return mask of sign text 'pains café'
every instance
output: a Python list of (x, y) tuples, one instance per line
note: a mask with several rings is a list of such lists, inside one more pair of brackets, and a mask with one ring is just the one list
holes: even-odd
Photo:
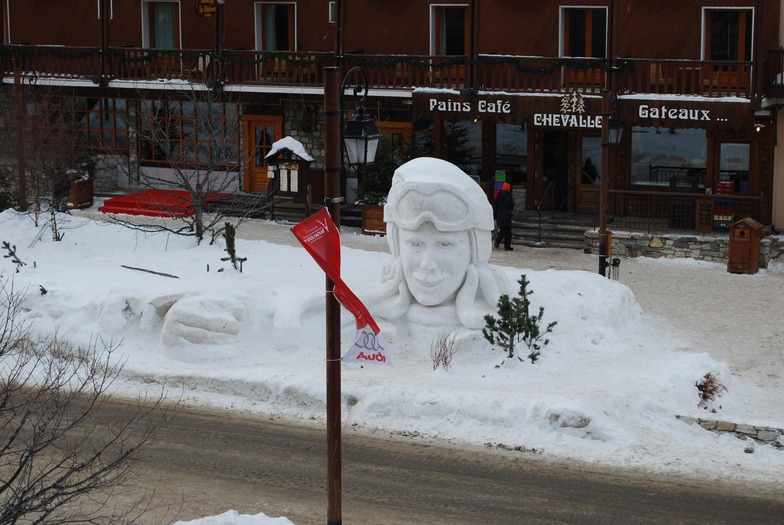
[[(428, 105), (430, 111), (449, 112), (462, 112), (469, 113), (473, 111), (473, 106), (471, 102), (465, 101), (440, 100), (431, 98)], [(512, 110), (511, 102), (500, 99), (494, 100), (482, 100), (477, 101), (477, 111), (480, 113), (495, 113), (510, 114)]]

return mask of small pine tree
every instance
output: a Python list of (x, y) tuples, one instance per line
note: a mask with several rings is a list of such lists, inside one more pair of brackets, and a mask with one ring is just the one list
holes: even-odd
[[(501, 295), (497, 304), (498, 308), (498, 318), (488, 315), (484, 316), (486, 327), (482, 330), (484, 337), (493, 345), (506, 349), (508, 358), (515, 357), (515, 342), (522, 342), (527, 346), (530, 352), (528, 357), (534, 364), (539, 356), (543, 347), (549, 344), (549, 339), (544, 337), (553, 330), (557, 323), (556, 321), (549, 323), (542, 331), (541, 324), (545, 308), (540, 306), (538, 315), (530, 315), (530, 301), (528, 297), (534, 292), (528, 289), (528, 281), (524, 273), (517, 282), (520, 286), (518, 296), (510, 299), (509, 295), (505, 294)], [(519, 360), (524, 361), (519, 356)]]
[(248, 259), (237, 257), (235, 243), (236, 234), (235, 227), (227, 221), (224, 226), (224, 231), (223, 236), (226, 242), (226, 247), (225, 251), (230, 255), (220, 260), (225, 261), (230, 261), (235, 269), (242, 272), (242, 264)]
[(18, 256), (16, 252), (16, 245), (12, 245), (7, 241), (3, 241), (2, 246), (8, 253), (2, 257), (6, 258), (10, 258), (13, 263), (17, 265), (17, 274), (22, 266), (27, 265)]

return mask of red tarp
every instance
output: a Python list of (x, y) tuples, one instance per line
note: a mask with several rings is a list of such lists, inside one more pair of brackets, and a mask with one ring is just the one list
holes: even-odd
[[(196, 213), (189, 195), (186, 191), (178, 190), (168, 190), (164, 191), (152, 189), (148, 189), (132, 194), (108, 199), (99, 209), (100, 212), (107, 213), (165, 217), (187, 217)], [(205, 202), (227, 195), (223, 193), (216, 193), (207, 195)]]

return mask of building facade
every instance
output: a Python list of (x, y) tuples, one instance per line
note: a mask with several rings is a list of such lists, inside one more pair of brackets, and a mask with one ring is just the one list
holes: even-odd
[[(66, 89), (79, 102), (86, 147), (123, 158), (128, 168), (105, 174), (106, 184), (133, 187), (144, 170), (166, 171), (170, 158), (149, 140), (155, 126), (178, 129), (170, 136), (203, 157), (211, 156), (210, 138), (200, 137), (188, 120), (219, 111), (233, 158), (222, 167), (242, 171), (238, 191), (265, 192), (268, 181), (264, 155), (274, 141), (288, 135), (300, 140), (316, 160), (310, 168), (314, 203), (323, 195), (323, 67), (363, 67), (371, 88), (367, 106), (390, 141), (406, 142), (412, 155), (434, 155), (452, 161), (477, 180), (492, 198), (495, 183), (505, 181), (524, 192), (527, 209), (560, 209), (575, 213), (596, 214), (602, 178), (607, 186), (607, 210), (621, 227), (719, 231), (734, 219), (748, 216), (773, 227), (784, 225), (784, 163), (776, 142), (784, 93), (784, 52), (781, 48), (782, 12), (780, 2), (755, 0), (584, 0), (579, 2), (499, 0), (385, 2), (306, 0), (279, 2), (244, 0), (74, 0), (67, 2), (8, 0), (2, 7), (3, 40), (2, 55), (6, 100), (21, 100), (33, 90)], [(621, 131), (619, 142), (610, 144), (605, 134), (611, 119)], [(208, 94), (201, 103), (184, 92)], [(345, 189), (351, 199), (351, 179)]]

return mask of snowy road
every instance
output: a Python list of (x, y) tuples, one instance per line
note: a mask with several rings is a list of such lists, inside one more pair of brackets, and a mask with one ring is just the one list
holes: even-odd
[[(779, 493), (760, 493), (757, 488), (633, 474), (572, 463), (555, 462), (532, 453), (491, 449), (476, 450), (435, 446), (412, 438), (386, 435), (364, 436), (347, 429), (343, 433), (343, 516), (346, 523), (383, 525), (424, 524), (436, 525), (545, 523), (625, 523), (629, 524), (714, 523), (776, 523), (784, 511), (784, 500)], [(184, 410), (163, 429), (142, 460), (140, 476), (128, 487), (134, 494), (153, 489), (158, 512), (182, 505), (178, 519), (187, 520), (240, 508), (246, 513), (286, 516), (297, 525), (323, 524), (326, 514), (324, 429), (318, 425), (298, 426), (234, 414)]]

